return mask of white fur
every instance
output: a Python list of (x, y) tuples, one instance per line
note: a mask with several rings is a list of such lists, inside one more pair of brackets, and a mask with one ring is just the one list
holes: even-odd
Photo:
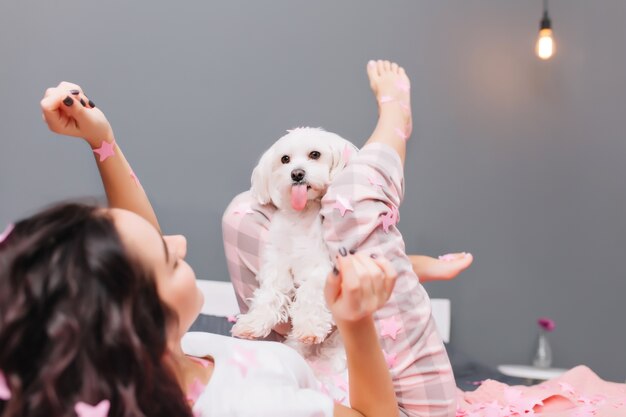
[[(318, 344), (325, 340), (334, 325), (324, 298), (324, 287), (326, 279), (333, 267), (328, 250), (323, 238), (320, 214), (321, 200), (334, 176), (344, 167), (343, 154), (347, 146), (352, 154), (358, 150), (351, 143), (335, 134), (314, 128), (299, 128), (290, 131), (264, 153), (252, 174), (251, 194), (262, 204), (273, 203), (278, 209), (274, 215), (270, 226), (268, 242), (262, 253), (261, 265), (258, 277), (259, 288), (255, 291), (249, 313), (241, 315), (233, 328), (233, 335), (245, 338), (257, 338), (267, 336), (275, 325), (291, 318), (292, 330), (287, 339), (288, 343), (302, 351), (319, 352), (313, 347), (306, 349), (304, 345)], [(297, 211), (292, 208), (290, 197), (292, 183), (291, 172), (295, 169), (302, 169), (306, 172), (304, 180), (310, 187), (307, 193), (307, 204), (303, 211)], [(316, 160), (310, 158), (311, 151), (317, 151), (322, 155)], [(285, 164), (280, 161), (284, 155), (289, 156), (290, 162)]]

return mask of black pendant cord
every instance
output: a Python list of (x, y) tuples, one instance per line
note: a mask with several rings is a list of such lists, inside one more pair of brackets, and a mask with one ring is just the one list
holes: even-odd
[(550, 29), (552, 28), (551, 19), (549, 18), (548, 11), (548, 0), (543, 0), (544, 8), (543, 16), (540, 23), (540, 29)]

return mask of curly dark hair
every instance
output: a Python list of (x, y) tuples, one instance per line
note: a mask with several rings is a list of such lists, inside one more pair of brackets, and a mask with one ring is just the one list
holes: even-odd
[(177, 317), (159, 299), (154, 276), (127, 253), (109, 215), (101, 207), (72, 203), (58, 205), (17, 223), (11, 234), (0, 246), (0, 368), (4, 373), (12, 395), (8, 401), (0, 401), (0, 417), (56, 417), (75, 416), (74, 406), (79, 401), (95, 405), (106, 398), (111, 404), (109, 416), (191, 417), (192, 413), (172, 367), (167, 365), (167, 329), (176, 324)]

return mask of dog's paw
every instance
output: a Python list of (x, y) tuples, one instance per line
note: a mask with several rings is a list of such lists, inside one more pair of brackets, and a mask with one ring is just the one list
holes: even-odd
[(275, 324), (273, 317), (265, 317), (261, 314), (253, 312), (239, 316), (236, 324), (232, 327), (231, 334), (236, 337), (244, 339), (254, 339), (263, 338), (269, 335)]
[(302, 343), (307, 345), (320, 344), (326, 339), (332, 328), (332, 324), (329, 322), (315, 322), (315, 320), (310, 320), (312, 321), (295, 324), (293, 324), (293, 328), (290, 336)]

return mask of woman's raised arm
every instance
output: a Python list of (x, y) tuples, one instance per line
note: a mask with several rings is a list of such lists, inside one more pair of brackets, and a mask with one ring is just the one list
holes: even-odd
[(41, 104), (44, 119), (51, 131), (59, 134), (83, 138), (89, 145), (93, 151), (110, 207), (125, 209), (140, 215), (160, 230), (156, 215), (144, 190), (124, 156), (119, 145), (116, 141), (110, 124), (101, 110), (95, 107), (94, 103), (86, 97), (81, 87), (75, 84), (62, 82), (56, 87), (47, 89)]

